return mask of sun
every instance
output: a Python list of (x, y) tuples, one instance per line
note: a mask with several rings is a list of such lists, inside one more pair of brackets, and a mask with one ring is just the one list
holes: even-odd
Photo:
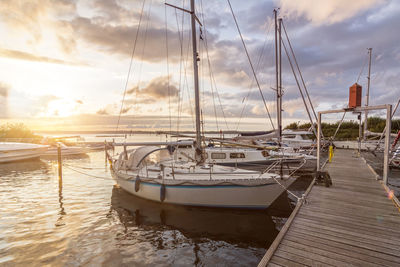
[(45, 112), (45, 116), (48, 117), (65, 117), (73, 115), (76, 111), (76, 107), (74, 103), (73, 102), (66, 99), (59, 99), (52, 101), (49, 103)]

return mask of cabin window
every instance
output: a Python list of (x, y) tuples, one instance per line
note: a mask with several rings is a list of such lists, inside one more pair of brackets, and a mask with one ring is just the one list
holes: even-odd
[(190, 145), (178, 145), (178, 148), (183, 148), (181, 149), (186, 148), (192, 148), (192, 146)]
[(230, 153), (230, 157), (231, 159), (238, 158), (245, 158), (245, 154), (243, 153)]
[(263, 149), (262, 154), (264, 157), (268, 157), (269, 156), (269, 152), (265, 150), (264, 151)]
[(215, 153), (211, 153), (211, 159), (224, 159), (226, 158), (226, 154), (224, 153), (217, 153), (213, 152)]
[(297, 136), (295, 135), (285, 135), (282, 137), (287, 138), (293, 139)]
[(313, 139), (311, 135), (303, 134), (301, 135), (302, 139), (307, 140), (312, 140)]

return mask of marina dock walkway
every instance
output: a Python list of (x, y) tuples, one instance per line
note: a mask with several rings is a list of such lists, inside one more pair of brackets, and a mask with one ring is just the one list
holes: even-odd
[(357, 157), (353, 150), (336, 150), (331, 163), (326, 164), (324, 170), (329, 172), (333, 183), (330, 188), (323, 185), (311, 185), (307, 191), (308, 195), (305, 202), (301, 201), (296, 207), (277, 237), (259, 264), (259, 266), (332, 266), (400, 266), (400, 211), (397, 206), (396, 199), (390, 199), (382, 183), (376, 179), (376, 175), (362, 157)]

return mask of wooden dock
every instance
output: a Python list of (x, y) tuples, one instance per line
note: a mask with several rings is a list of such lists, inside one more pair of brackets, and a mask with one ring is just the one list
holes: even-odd
[(377, 180), (376, 174), (363, 158), (358, 157), (353, 150), (336, 150), (332, 162), (326, 164), (324, 170), (328, 171), (334, 186), (328, 187), (312, 183), (307, 191), (306, 201), (300, 201), (275, 240), (259, 264), (259, 266), (332, 266), (400, 266), (400, 213), (398, 199), (388, 197), (388, 189), (382, 182)]

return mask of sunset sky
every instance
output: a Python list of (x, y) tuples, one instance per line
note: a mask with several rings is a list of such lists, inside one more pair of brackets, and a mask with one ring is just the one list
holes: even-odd
[[(120, 129), (186, 129), (193, 129), (193, 112), (194, 102), (189, 15), (164, 5), (164, 0), (0, 0), (0, 122), (23, 122), (36, 130), (90, 130), (115, 129), (121, 111)], [(271, 114), (276, 117), (274, 82), (275, 69), (274, 54), (273, 9), (279, 7), (279, 16), (283, 18), (312, 99), (317, 110), (346, 107), (349, 88), (357, 79), (362, 69), (359, 81), (365, 94), (367, 79), (367, 47), (373, 47), (370, 104), (394, 104), (400, 97), (400, 0), (311, 0), (249, 1), (231, 0), (232, 5), (247, 46)], [(199, 42), (201, 103), (206, 130), (267, 130), (271, 128), (233, 19), (227, 1), (196, 0), (198, 16), (202, 23), (202, 38)], [(307, 120), (305, 110), (287, 60), (283, 53), (284, 124)], [(189, 0), (169, 0), (168, 3), (189, 9)], [(127, 84), (124, 104), (121, 108), (132, 52), (134, 47), (132, 66)], [(201, 34), (197, 25), (198, 39)]]

